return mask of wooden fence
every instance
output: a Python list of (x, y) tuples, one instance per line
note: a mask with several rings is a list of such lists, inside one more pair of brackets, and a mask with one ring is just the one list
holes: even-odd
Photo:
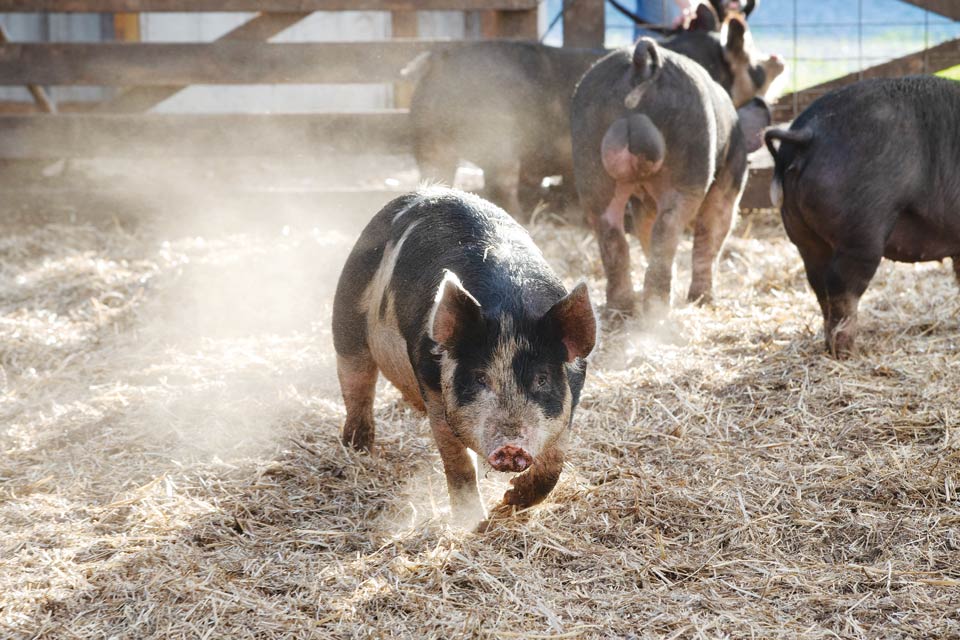
[[(403, 108), (339, 113), (282, 114), (149, 114), (151, 108), (190, 85), (364, 84), (395, 83), (396, 104), (403, 106), (411, 90), (401, 79), (399, 71), (419, 54), (430, 49), (459, 46), (458, 42), (417, 39), (416, 10), (480, 11), (481, 35), (486, 38), (537, 39), (537, 0), (0, 0), (0, 12), (115, 13), (129, 27), (131, 14), (146, 12), (255, 12), (256, 16), (213, 42), (172, 44), (135, 42), (73, 43), (11, 43), (0, 40), (0, 85), (28, 85), (37, 102), (32, 114), (0, 114), (0, 205), (31, 198), (43, 202), (48, 188), (50, 200), (89, 200), (91, 195), (44, 178), (38, 185), (23, 178), (37, 173), (18, 170), (18, 165), (41, 166), (54, 160), (97, 157), (142, 158), (240, 156), (256, 157), (338, 153), (393, 154), (409, 152), (410, 144), (406, 112)], [(390, 11), (394, 39), (368, 42), (270, 43), (269, 39), (317, 11)], [(119, 88), (115, 96), (76, 113), (49, 114), (56, 109), (42, 91), (41, 86), (97, 85)], [(394, 193), (360, 188), (352, 191), (336, 190), (340, 208), (379, 206)], [(311, 193), (307, 190), (295, 196), (331, 204), (329, 189)]]

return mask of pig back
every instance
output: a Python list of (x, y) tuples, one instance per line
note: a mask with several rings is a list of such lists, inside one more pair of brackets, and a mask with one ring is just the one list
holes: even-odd
[(447, 269), (457, 275), (464, 287), (480, 303), (483, 314), (490, 317), (508, 315), (519, 321), (538, 318), (567, 293), (525, 229), (498, 207), (476, 196), (451, 189), (432, 187), (397, 199), (390, 203), (372, 220), (364, 234), (382, 247), (376, 254), (380, 256), (379, 266), (367, 289), (368, 325), (384, 325), (387, 332), (394, 326), (419, 377), (434, 378), (430, 363), (432, 358), (428, 324), (438, 288)]

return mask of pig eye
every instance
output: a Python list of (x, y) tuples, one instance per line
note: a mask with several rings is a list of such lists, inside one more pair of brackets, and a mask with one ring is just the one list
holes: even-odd
[(476, 384), (484, 387), (488, 386), (488, 382), (487, 377), (485, 372), (481, 371), (476, 371), (474, 374)]
[(541, 373), (536, 375), (535, 380), (535, 385), (538, 390), (546, 387), (548, 383), (548, 377), (546, 373)]

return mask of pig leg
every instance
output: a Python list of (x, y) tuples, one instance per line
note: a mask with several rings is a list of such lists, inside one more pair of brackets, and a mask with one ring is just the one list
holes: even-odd
[(960, 286), (960, 255), (957, 256), (953, 256), (951, 259), (955, 277)]
[(373, 405), (378, 369), (369, 351), (348, 356), (337, 355), (337, 371), (347, 415), (342, 434), (342, 443), (358, 450), (371, 451), (374, 442), (375, 428), (373, 417)]
[(652, 315), (659, 315), (669, 307), (673, 265), (680, 236), (688, 221), (692, 219), (702, 202), (703, 198), (675, 192), (664, 196), (658, 204), (658, 214), (652, 229), (649, 262), (644, 281), (643, 300), (645, 312)]
[(882, 248), (844, 246), (835, 251), (823, 276), (826, 291), (825, 312), (825, 339), (827, 348), (835, 357), (844, 358), (852, 353), (857, 332), (857, 313), (859, 300), (876, 271), (882, 258)]
[(512, 478), (510, 482), (512, 486), (504, 495), (502, 504), (523, 509), (539, 504), (552, 490), (558, 482), (562, 469), (564, 458), (563, 445), (555, 445), (546, 449), (536, 457), (532, 466), (525, 472)]
[(602, 263), (607, 281), (606, 294), (607, 310), (631, 314), (634, 304), (634, 298), (631, 276), (629, 246), (624, 232), (624, 219), (626, 206), (633, 189), (628, 185), (617, 183), (613, 196), (603, 213), (599, 216), (591, 212), (591, 220), (600, 250)]
[(486, 517), (481, 501), (477, 483), (476, 468), (465, 446), (454, 434), (442, 416), (442, 412), (432, 408), (430, 415), (431, 429), (443, 463), (453, 517), (459, 524), (469, 527)]
[(450, 186), (454, 186), (458, 161), (456, 150), (452, 146), (441, 141), (432, 140), (425, 136), (414, 144), (414, 153), (420, 172), (421, 180), (445, 184)]
[(732, 227), (739, 200), (739, 190), (721, 187), (714, 182), (700, 208), (695, 227), (693, 248), (691, 284), (687, 300), (701, 304), (708, 304), (712, 301), (713, 281), (713, 274), (717, 264), (720, 251)]
[(835, 249), (810, 229), (800, 217), (784, 208), (783, 221), (788, 235), (798, 248), (804, 263), (809, 284), (816, 294), (824, 319), (824, 337), (827, 350), (837, 358), (845, 358), (852, 353), (857, 332), (857, 313), (859, 300), (879, 266), (883, 251), (882, 240), (887, 234), (882, 232), (875, 234), (877, 240), (871, 243), (869, 238), (861, 237), (858, 244), (838, 242)]
[(520, 169), (518, 161), (505, 161), (500, 160), (483, 165), (485, 187), (484, 192), (485, 197), (496, 204), (509, 213), (518, 221), (525, 222), (528, 218), (519, 201)]

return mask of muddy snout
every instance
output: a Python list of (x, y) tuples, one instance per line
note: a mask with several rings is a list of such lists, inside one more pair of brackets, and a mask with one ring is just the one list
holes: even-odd
[(533, 462), (533, 457), (521, 447), (514, 445), (503, 445), (495, 450), (488, 456), (487, 460), (493, 469), (503, 472), (521, 472), (528, 468)]

